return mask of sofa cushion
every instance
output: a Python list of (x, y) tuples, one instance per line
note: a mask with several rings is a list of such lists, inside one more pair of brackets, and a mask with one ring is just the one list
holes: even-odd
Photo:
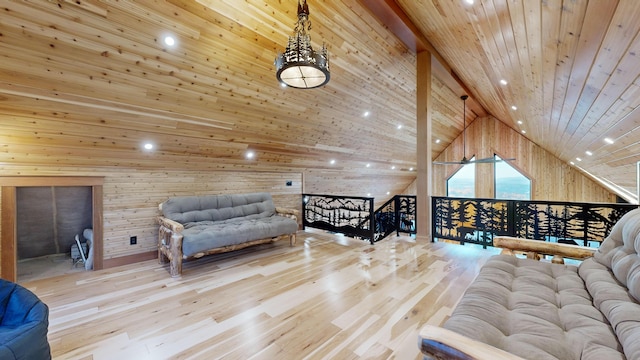
[(620, 346), (611, 327), (604, 316), (593, 306), (591, 297), (577, 271), (578, 267), (518, 258), (510, 255), (498, 255), (491, 258), (481, 270), (477, 278), (468, 289), (444, 327), (469, 337), (528, 359), (624, 359)]
[(612, 270), (617, 280), (628, 288), (631, 295), (638, 301), (640, 301), (640, 257), (637, 255), (640, 248), (640, 209), (634, 209), (623, 216), (613, 227), (609, 235), (603, 242), (594, 256), (594, 260)]
[(270, 238), (286, 234), (292, 234), (296, 233), (298, 226), (297, 222), (293, 219), (282, 216), (275, 215), (270, 217), (240, 218), (229, 219), (224, 221), (203, 221), (187, 223), (182, 233), (183, 237), (182, 249), (184, 257), (189, 257), (204, 251), (220, 247), (240, 244), (249, 241)]
[(580, 267), (580, 274), (583, 278), (588, 289), (594, 300), (594, 305), (601, 311), (611, 324), (621, 344), (628, 359), (640, 359), (640, 305), (638, 301), (640, 297), (640, 259), (637, 254), (640, 247), (640, 210), (636, 209), (626, 214), (617, 222), (592, 259), (585, 260)]
[(275, 214), (275, 206), (269, 193), (252, 193), (248, 194), (232, 194), (201, 196), (192, 196), (174, 197), (169, 199), (162, 204), (162, 212), (165, 217), (183, 224), (191, 222), (208, 221), (220, 221), (235, 218), (245, 218), (250, 219), (268, 217)]

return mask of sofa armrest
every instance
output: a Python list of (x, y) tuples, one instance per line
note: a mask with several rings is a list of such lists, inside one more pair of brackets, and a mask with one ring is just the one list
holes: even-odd
[(528, 258), (538, 259), (539, 255), (554, 255), (552, 262), (563, 263), (563, 258), (580, 259), (585, 259), (593, 256), (596, 250), (595, 248), (567, 244), (547, 242), (543, 241), (504, 236), (498, 236), (493, 239), (494, 246), (504, 249), (502, 253), (512, 254), (516, 252), (525, 252)]
[(156, 218), (158, 219), (157, 220), (160, 225), (165, 227), (169, 229), (174, 232), (181, 232), (184, 230), (184, 226), (181, 224), (177, 222), (167, 218), (160, 216)]
[(289, 217), (297, 221), (299, 211), (295, 209), (291, 209), (285, 208), (276, 207), (276, 213), (277, 215)]
[(170, 272), (172, 277), (179, 277), (182, 271), (182, 262), (183, 258), (182, 247), (182, 242), (183, 238), (182, 231), (184, 230), (184, 226), (177, 222), (159, 215), (157, 218), (159, 224), (158, 243), (158, 254), (159, 262), (163, 263), (169, 260), (170, 264)]
[(482, 360), (525, 360), (520, 357), (512, 354), (505, 351), (457, 333), (450, 330), (432, 325), (425, 325), (420, 331), (418, 344), (422, 353), (426, 359)]

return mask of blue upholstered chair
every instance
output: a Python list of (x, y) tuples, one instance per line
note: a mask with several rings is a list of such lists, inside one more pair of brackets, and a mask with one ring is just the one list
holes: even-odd
[(49, 309), (37, 296), (27, 289), (12, 282), (0, 279), (0, 359), (19, 359), (30, 360), (51, 359), (50, 348), (47, 338)]

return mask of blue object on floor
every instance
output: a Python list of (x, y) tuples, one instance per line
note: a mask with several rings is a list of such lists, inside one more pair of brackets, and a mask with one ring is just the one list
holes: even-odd
[(49, 308), (37, 296), (27, 289), (15, 283), (0, 278), (0, 359), (7, 360), (13, 359), (30, 360), (51, 359), (50, 347), (47, 338)]

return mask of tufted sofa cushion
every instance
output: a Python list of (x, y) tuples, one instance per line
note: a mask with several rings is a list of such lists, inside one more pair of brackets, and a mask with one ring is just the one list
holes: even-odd
[(592, 258), (586, 259), (578, 267), (518, 258), (510, 255), (493, 256), (481, 270), (477, 278), (468, 289), (444, 327), (469, 337), (528, 359), (640, 359), (640, 256), (640, 208), (629, 212), (618, 221)]
[(640, 305), (638, 301), (640, 297), (640, 258), (637, 253), (640, 248), (640, 208), (626, 214), (619, 220), (592, 259), (585, 260), (580, 267), (580, 274), (594, 300), (594, 304), (604, 315), (612, 325), (628, 359), (640, 359)]
[(194, 196), (174, 197), (169, 199), (162, 204), (162, 212), (165, 217), (183, 224), (202, 221), (221, 221), (233, 218), (245, 218), (249, 219), (269, 217), (275, 214), (275, 206), (269, 193), (251, 193), (249, 194), (234, 194), (199, 196)]
[(204, 221), (189, 223), (185, 224), (185, 228), (183, 231), (183, 254), (187, 257), (192, 256), (200, 252), (215, 248), (233, 245), (237, 245), (252, 240), (272, 238), (284, 234), (296, 233), (298, 227), (297, 222), (289, 218), (281, 216), (270, 216), (272, 217), (232, 219), (224, 221)]
[(593, 306), (591, 297), (578, 273), (578, 268), (570, 265), (563, 265), (518, 258), (510, 255), (499, 255), (491, 258), (481, 270), (477, 278), (468, 289), (444, 327), (527, 359), (624, 359), (620, 346), (613, 331), (606, 318)]
[(640, 248), (640, 209), (636, 209), (624, 215), (616, 224), (612, 229), (608, 237), (603, 242), (593, 257), (599, 263), (612, 270), (617, 280), (629, 289), (630, 294), (634, 297), (636, 301), (640, 301), (640, 258), (638, 255)]
[(275, 207), (270, 193), (251, 193), (245, 194), (175, 197), (163, 202), (162, 209), (164, 216), (184, 225), (182, 247), (182, 256), (187, 258), (206, 251), (212, 249), (236, 245), (255, 240), (267, 239), (287, 234), (295, 234), (298, 227), (297, 222), (290, 218), (276, 215)]

